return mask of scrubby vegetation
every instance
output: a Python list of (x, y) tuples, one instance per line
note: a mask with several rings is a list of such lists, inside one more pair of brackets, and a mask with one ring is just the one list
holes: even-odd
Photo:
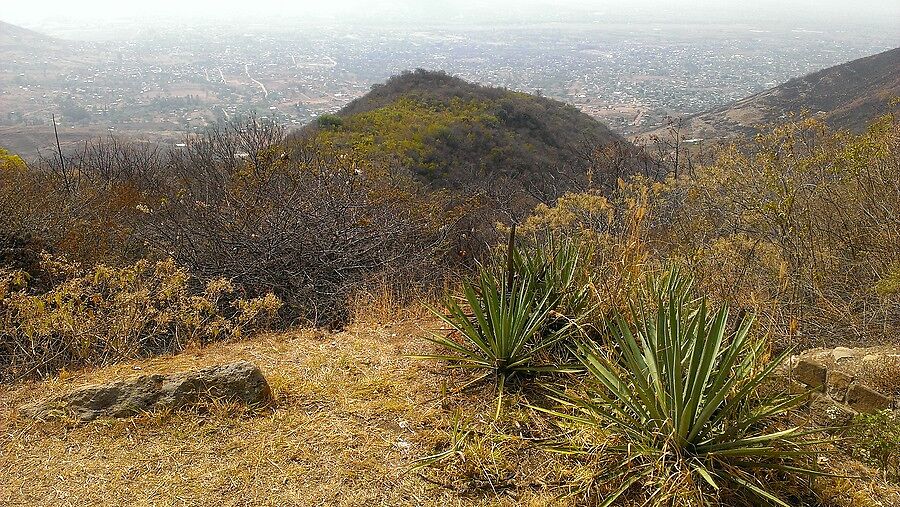
[(579, 393), (557, 392), (553, 398), (574, 409), (574, 413), (555, 412), (558, 416), (590, 430), (575, 451), (593, 454), (600, 465), (598, 479), (614, 487), (605, 503), (610, 505), (632, 489), (651, 504), (706, 504), (723, 499), (733, 506), (741, 498), (755, 497), (760, 501), (788, 505), (770, 490), (768, 473), (786, 471), (796, 474), (816, 475), (815, 444), (800, 427), (779, 428), (775, 421), (800, 404), (805, 395), (761, 394), (763, 384), (769, 382), (784, 357), (768, 357), (764, 340), (752, 335), (752, 319), (730, 322), (728, 308), (709, 311), (705, 300), (692, 300), (690, 280), (671, 270), (633, 303), (628, 313), (614, 316), (610, 329), (612, 349), (576, 337), (574, 348), (588, 375)]
[[(415, 174), (420, 180), (436, 186), (480, 192), (488, 199), (492, 207), (518, 216), (536, 203), (554, 199), (566, 190), (587, 185), (587, 173), (595, 159), (595, 150), (619, 151), (618, 157), (637, 154), (628, 143), (574, 107), (542, 97), (472, 84), (440, 72), (418, 70), (393, 77), (383, 85), (375, 86), (369, 94), (351, 103), (337, 114), (322, 118), (308, 135), (322, 142), (365, 157), (391, 161)], [(604, 180), (612, 168), (604, 167), (598, 171), (597, 180)], [(482, 185), (485, 178), (493, 182), (490, 186)], [(626, 169), (638, 163), (634, 159)]]
[[(791, 394), (777, 370), (792, 349), (820, 344), (896, 343), (898, 300), (889, 288), (900, 251), (897, 223), (900, 201), (897, 158), (898, 122), (885, 116), (859, 137), (829, 130), (813, 119), (778, 127), (751, 146), (724, 149), (716, 163), (658, 181), (641, 176), (621, 180), (615, 193), (592, 191), (562, 195), (553, 206), (540, 205), (518, 230), (527, 237), (520, 247), (509, 246), (509, 258), (555, 258), (545, 240), (564, 238), (591, 245), (590, 253), (575, 252), (579, 288), (589, 288), (588, 303), (566, 308), (547, 304), (548, 293), (571, 294), (570, 276), (542, 278), (557, 289), (540, 288), (523, 263), (507, 262), (508, 276), (499, 276), (491, 263), (480, 268), (474, 285), (463, 285), (465, 307), (451, 300), (445, 317), (450, 333), (434, 340), (451, 354), (439, 356), (450, 364), (483, 371), (472, 379), (498, 378), (501, 391), (506, 378), (528, 376), (530, 388), (506, 399), (506, 412), (496, 411), (488, 444), (483, 429), (457, 427), (447, 453), (433, 455), (430, 466), (454, 469), (446, 460), (475, 458), (485, 445), (503, 447), (523, 431), (580, 461), (576, 471), (561, 474), (570, 494), (599, 505), (791, 505), (819, 501), (837, 502), (825, 478), (813, 483), (813, 478), (842, 472), (820, 469), (840, 437), (797, 420), (797, 411), (808, 393)], [(853, 431), (859, 455), (889, 478), (894, 472), (893, 415), (862, 418)], [(553, 346), (566, 348), (572, 355), (545, 353)], [(730, 317), (729, 306), (738, 307), (738, 317)], [(564, 325), (551, 326), (551, 313)]]
[[(269, 323), (281, 327), (296, 323), (341, 327), (350, 318), (350, 302), (365, 292), (387, 290), (401, 305), (435, 290), (476, 255), (480, 245), (467, 236), (475, 204), (438, 191), (428, 191), (406, 173), (380, 161), (342, 155), (322, 146), (303, 142), (287, 143), (281, 130), (268, 123), (254, 119), (222, 126), (192, 140), (186, 148), (168, 154), (148, 146), (103, 139), (69, 156), (28, 166), (17, 157), (5, 154), (0, 179), (0, 252), (5, 283), (0, 313), (4, 322), (4, 376), (50, 374), (65, 366), (104, 363), (144, 353), (177, 351), (191, 338), (199, 342), (236, 333), (206, 330), (206, 324), (182, 313), (199, 298), (212, 298), (209, 318), (242, 318), (233, 309), (224, 311), (208, 293), (209, 287), (229, 287), (225, 307), (266, 302)], [(117, 327), (116, 318), (146, 306), (134, 323), (122, 323), (119, 331), (68, 329), (53, 317), (63, 310), (80, 326)], [(169, 266), (152, 275), (151, 266)], [(53, 270), (67, 265), (64, 275)], [(232, 332), (243, 326), (234, 321)], [(96, 314), (99, 323), (89, 323)]]
[(85, 272), (77, 266), (45, 255), (38, 264), (44, 273), (50, 273), (55, 282), (50, 290), (33, 293), (29, 289), (29, 274), (22, 271), (0, 270), (0, 369), (4, 380), (33, 376), (45, 376), (66, 368), (103, 364), (147, 355), (180, 352), (188, 343), (203, 344), (214, 340), (241, 337), (269, 327), (282, 304), (274, 295), (248, 300), (237, 297), (232, 283), (225, 279), (210, 280), (202, 290), (192, 290), (191, 285), (196, 283), (188, 272), (170, 260), (153, 263), (145, 260), (120, 268), (98, 265)]
[[(615, 193), (590, 192), (565, 194), (552, 206), (539, 206), (521, 229), (542, 234), (564, 234), (590, 238), (597, 246), (597, 257), (615, 270), (617, 280), (634, 280), (630, 272), (659, 269), (672, 260), (695, 274), (699, 287), (714, 300), (756, 313), (779, 347), (838, 344), (846, 346), (880, 341), (897, 330), (900, 300), (892, 287), (900, 245), (900, 185), (896, 155), (900, 138), (900, 124), (894, 116), (887, 116), (876, 121), (867, 133), (858, 136), (828, 130), (822, 123), (810, 119), (777, 127), (751, 145), (724, 149), (714, 164), (700, 166), (688, 173), (658, 181), (639, 176), (621, 181)], [(603, 287), (616, 287), (618, 282), (606, 280)]]
[(854, 455), (869, 464), (881, 470), (886, 478), (900, 483), (900, 415), (887, 410), (876, 414), (865, 414), (857, 416), (856, 422), (849, 432), (854, 444)]
[[(339, 329), (371, 309), (352, 306), (381, 293), (396, 306), (445, 299), (435, 311), (446, 327), (431, 337), (429, 348), (408, 354), (452, 367), (441, 387), (443, 418), (419, 464), (423, 476), (464, 474), (468, 484), (512, 484), (520, 466), (548, 466), (541, 480), (528, 485), (580, 504), (701, 505), (811, 504), (826, 496), (815, 477), (841, 471), (825, 467), (839, 434), (872, 441), (853, 457), (882, 470), (883, 481), (896, 481), (896, 448), (867, 434), (895, 431), (894, 419), (873, 418), (840, 433), (810, 427), (796, 410), (808, 393), (788, 395), (778, 369), (788, 351), (811, 345), (890, 344), (900, 329), (900, 291), (895, 290), (900, 262), (900, 122), (891, 115), (878, 120), (862, 135), (834, 132), (812, 118), (779, 126), (750, 145), (724, 147), (713, 162), (684, 164), (682, 156), (654, 159), (649, 151), (611, 146), (605, 132), (564, 106), (541, 98), (473, 86), (445, 75), (419, 72), (394, 79), (296, 138), (257, 118), (221, 126), (171, 152), (106, 139), (67, 156), (32, 164), (0, 151), (0, 378), (10, 381), (159, 354), (297, 324)], [(887, 369), (876, 377), (889, 380), (895, 370)]]

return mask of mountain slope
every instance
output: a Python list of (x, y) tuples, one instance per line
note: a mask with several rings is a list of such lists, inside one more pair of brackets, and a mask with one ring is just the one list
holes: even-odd
[(34, 31), (30, 30), (11, 24), (0, 21), (0, 48), (29, 46), (51, 44), (54, 39)]
[(625, 141), (603, 125), (574, 107), (550, 99), (502, 89), (479, 86), (445, 74), (420, 70), (393, 77), (385, 85), (376, 85), (369, 94), (352, 102), (334, 116), (321, 117), (311, 131), (318, 141), (343, 149), (350, 149), (365, 158), (383, 158), (398, 162), (418, 177), (439, 187), (462, 188), (504, 180), (519, 188), (546, 185), (549, 179), (558, 191), (571, 186), (584, 175), (587, 168), (583, 155), (587, 149)]
[(753, 134), (760, 125), (778, 122), (790, 113), (808, 111), (814, 114), (822, 114), (831, 127), (862, 131), (870, 121), (887, 110), (891, 99), (900, 95), (900, 47), (885, 52), (819, 71), (803, 77), (793, 79), (783, 84), (717, 109), (688, 118), (685, 122), (685, 130), (698, 137), (724, 137)]
[[(76, 74), (84, 76), (94, 73), (108, 58), (109, 52), (91, 43), (60, 39), (0, 21), (0, 140), (5, 147), (29, 159), (37, 157), (40, 152), (52, 152), (56, 150), (56, 142), (50, 122), (50, 115), (54, 113), (60, 118), (59, 100), (68, 98), (74, 91), (70, 82), (65, 82), (66, 76)], [(107, 134), (107, 125), (74, 129), (60, 129), (60, 140), (64, 150), (83, 144), (86, 140)]]

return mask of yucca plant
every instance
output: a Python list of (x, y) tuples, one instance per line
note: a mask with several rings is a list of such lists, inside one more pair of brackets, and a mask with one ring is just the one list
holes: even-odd
[(611, 506), (627, 491), (638, 488), (649, 504), (711, 504), (717, 496), (747, 492), (764, 503), (788, 505), (766, 486), (762, 473), (781, 472), (805, 475), (820, 474), (815, 468), (815, 443), (801, 427), (779, 427), (780, 417), (803, 401), (804, 396), (765, 395), (759, 388), (770, 379), (785, 355), (766, 360), (764, 342), (751, 336), (752, 319), (744, 319), (730, 331), (727, 307), (710, 313), (705, 301), (693, 301), (688, 297), (690, 283), (674, 271), (652, 293), (638, 300), (627, 317), (621, 314), (612, 322), (614, 348), (607, 352), (589, 340), (580, 343), (574, 351), (587, 371), (587, 380), (581, 395), (555, 391), (554, 398), (570, 409), (550, 412), (591, 431), (587, 435), (604, 435), (599, 442), (566, 448), (571, 452), (583, 452), (615, 464), (597, 478), (621, 485), (602, 504)]
[(531, 280), (534, 284), (536, 297), (540, 299), (547, 297), (548, 302), (558, 317), (564, 320), (580, 320), (589, 312), (591, 305), (591, 282), (588, 269), (593, 253), (590, 247), (571, 238), (557, 239), (551, 237), (530, 247), (514, 247), (512, 251), (511, 266), (515, 278)]
[[(505, 260), (481, 267), (477, 281), (463, 285), (463, 297), (449, 299), (446, 313), (435, 312), (453, 331), (448, 335), (435, 335), (431, 341), (447, 349), (450, 353), (422, 356), (418, 358), (444, 360), (452, 367), (483, 371), (467, 386), (492, 376), (496, 381), (499, 392), (497, 414), (502, 406), (502, 395), (508, 381), (514, 378), (541, 372), (576, 371), (574, 367), (561, 365), (562, 360), (551, 349), (567, 348), (565, 344), (557, 347), (569, 333), (588, 304), (589, 288), (581, 284), (583, 271), (580, 266), (582, 249), (570, 242), (546, 244), (534, 249), (521, 249), (516, 245), (515, 226), (511, 229)], [(566, 315), (559, 311), (563, 304), (572, 314)]]
[(422, 358), (447, 361), (450, 366), (483, 371), (482, 375), (474, 379), (471, 383), (493, 376), (496, 380), (501, 397), (498, 401), (498, 413), (502, 400), (502, 392), (507, 382), (513, 377), (543, 371), (557, 371), (561, 367), (551, 364), (540, 364), (541, 353), (565, 336), (566, 329), (547, 330), (547, 324), (552, 309), (547, 296), (539, 300), (534, 299), (534, 285), (529, 280), (514, 280), (510, 287), (486, 270), (482, 270), (477, 283), (464, 283), (464, 301), (450, 299), (446, 314), (435, 312), (453, 331), (450, 336), (435, 335), (429, 340), (448, 349), (448, 354), (418, 356)]

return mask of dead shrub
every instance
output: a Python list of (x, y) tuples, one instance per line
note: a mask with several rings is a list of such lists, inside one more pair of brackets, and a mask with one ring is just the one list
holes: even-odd
[(58, 272), (61, 265), (69, 270), (69, 277), (45, 293), (31, 294), (28, 290), (28, 274), (22, 271), (0, 270), (0, 380), (8, 380), (52, 374), (64, 367), (107, 364), (125, 359), (161, 353), (177, 353), (190, 343), (201, 343), (241, 336), (269, 327), (282, 303), (271, 294), (256, 299), (243, 299), (236, 296), (234, 286), (225, 279), (213, 280), (198, 288), (197, 280), (171, 260), (152, 262), (144, 260), (122, 268), (99, 265), (87, 270), (60, 260), (44, 257), (44, 269)]

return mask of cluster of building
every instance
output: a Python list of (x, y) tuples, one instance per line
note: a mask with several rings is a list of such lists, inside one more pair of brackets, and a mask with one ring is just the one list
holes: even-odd
[(293, 30), (229, 30), (213, 26), (189, 31), (173, 29), (118, 42), (72, 44), (41, 52), (41, 48), (27, 48), (0, 63), (0, 127), (46, 122), (53, 113), (63, 128), (100, 127), (113, 131), (124, 128), (169, 135), (198, 132), (216, 122), (251, 113), (291, 126), (300, 126), (327, 112), (334, 112), (392, 75), (413, 68), (439, 69), (472, 81), (549, 96), (570, 103), (626, 134), (660, 127), (668, 116), (700, 112), (752, 94), (793, 77), (878, 51), (871, 39), (847, 40), (835, 45), (835, 36), (800, 31), (773, 33), (747, 29), (709, 30), (702, 35), (687, 28), (574, 26), (491, 30), (461, 27), (454, 30), (361, 30), (326, 26)]

